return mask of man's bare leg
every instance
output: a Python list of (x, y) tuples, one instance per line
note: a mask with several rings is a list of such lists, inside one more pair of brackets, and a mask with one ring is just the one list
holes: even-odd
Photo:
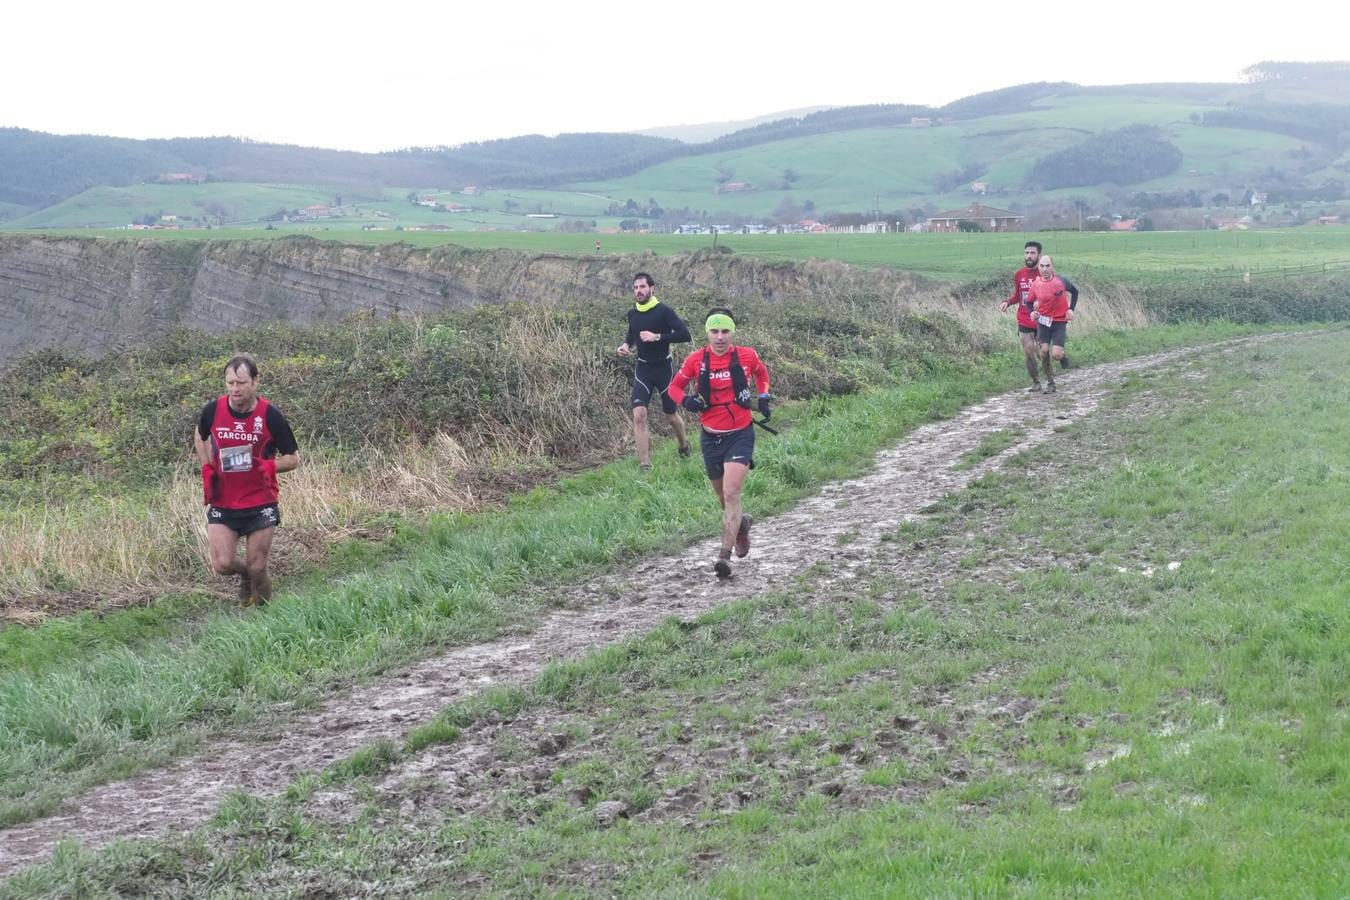
[(644, 468), (649, 468), (651, 464), (650, 455), (650, 432), (648, 420), (648, 409), (643, 406), (635, 406), (633, 410), (633, 425), (636, 448), (639, 463)]
[(718, 494), (723, 510), (722, 549), (729, 552), (733, 548), (743, 515), (742, 493), (749, 467), (741, 463), (725, 463), (723, 477), (716, 485)]
[(240, 576), (239, 595), (241, 600), (247, 600), (251, 593), (250, 577), (245, 563), (238, 558), (237, 551), (238, 533), (224, 524), (208, 524), (207, 532), (209, 553), (212, 570), (219, 575), (225, 576), (236, 575)]
[(674, 433), (677, 439), (678, 445), (681, 449), (689, 447), (686, 427), (682, 417), (677, 411), (673, 413), (667, 414), (667, 418)]
[(1022, 332), (1019, 336), (1023, 348), (1026, 367), (1030, 378), (1033, 383), (1039, 383), (1037, 367), (1037, 345), (1035, 335)]
[(272, 585), (268, 571), (268, 565), (275, 528), (271, 527), (250, 533), (246, 538), (246, 566), (252, 589), (252, 600), (261, 603), (271, 602), (272, 594)]

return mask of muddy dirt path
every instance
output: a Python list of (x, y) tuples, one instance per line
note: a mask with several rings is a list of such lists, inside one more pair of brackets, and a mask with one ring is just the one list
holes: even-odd
[[(1016, 390), (967, 408), (952, 418), (920, 427), (900, 444), (877, 455), (873, 470), (860, 478), (830, 484), (788, 512), (755, 523), (751, 557), (735, 563), (735, 579), (719, 583), (710, 572), (716, 544), (707, 540), (671, 556), (642, 560), (552, 601), (565, 608), (543, 619), (531, 632), (452, 650), (328, 700), (321, 707), (297, 716), (277, 740), (225, 740), (173, 765), (92, 790), (67, 802), (58, 814), (0, 831), (0, 878), (47, 859), (58, 841), (69, 838), (92, 850), (119, 839), (144, 839), (194, 828), (208, 819), (228, 794), (238, 791), (264, 795), (278, 793), (301, 772), (320, 770), (378, 738), (398, 739), (448, 706), (494, 686), (529, 683), (550, 661), (573, 658), (644, 632), (671, 617), (692, 618), (718, 605), (787, 586), (795, 576), (817, 563), (826, 564), (822, 577), (830, 581), (849, 577), (868, 560), (881, 538), (943, 497), (1053, 436), (1056, 429), (1092, 413), (1123, 375), (1173, 363), (1199, 354), (1245, 352), (1252, 344), (1278, 337), (1260, 336), (1199, 348), (1186, 348), (1061, 374), (1059, 394), (1046, 396)], [(993, 435), (1011, 429), (1016, 437), (1006, 448), (974, 465), (960, 465), (963, 457)]]

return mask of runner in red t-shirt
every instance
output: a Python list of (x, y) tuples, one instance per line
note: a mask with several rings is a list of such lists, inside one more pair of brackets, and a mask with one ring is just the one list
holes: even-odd
[[(1031, 313), (1037, 325), (1038, 352), (1046, 377), (1044, 393), (1054, 393), (1056, 389), (1052, 365), (1052, 349), (1058, 351), (1055, 355), (1067, 367), (1067, 359), (1063, 352), (1067, 331), (1067, 323), (1074, 317), (1066, 281), (1055, 274), (1052, 257), (1043, 254), (1038, 261), (1039, 276), (1032, 284), (1029, 294)], [(1077, 292), (1075, 288), (1073, 300), (1077, 300)]]
[[(226, 394), (206, 404), (199, 420), (194, 445), (202, 466), (204, 502), (207, 506), (207, 532), (212, 568), (219, 575), (240, 575), (239, 596), (246, 606), (270, 601), (272, 589), (267, 567), (275, 528), (280, 522), (276, 473), (294, 470), (299, 464), (298, 449), (292, 430), (282, 414), (258, 393), (258, 370), (253, 358), (243, 354), (230, 360), (225, 367)], [(239, 561), (236, 548), (241, 537), (245, 538), (245, 561)]]
[(1024, 353), (1026, 368), (1032, 382), (1029, 391), (1039, 391), (1041, 387), (1037, 371), (1036, 323), (1031, 318), (1028, 294), (1031, 285), (1038, 276), (1038, 262), (1043, 249), (1040, 242), (1028, 241), (1024, 246), (1024, 266), (1014, 273), (1012, 294), (1001, 303), (1000, 311), (1006, 311), (1009, 307), (1017, 305), (1017, 330)]
[(752, 348), (732, 345), (735, 322), (727, 308), (713, 308), (704, 322), (709, 346), (686, 357), (667, 390), (671, 399), (700, 416), (701, 428), (700, 441), (706, 471), (724, 513), (721, 550), (713, 569), (719, 578), (730, 578), (733, 547), (738, 558), (749, 553), (752, 517), (742, 512), (742, 490), (749, 470), (753, 468), (754, 434), (752, 404), (767, 421), (771, 415), (770, 377), (766, 367)]

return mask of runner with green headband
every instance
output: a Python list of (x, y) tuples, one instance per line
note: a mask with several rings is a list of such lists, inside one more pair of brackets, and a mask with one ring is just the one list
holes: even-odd
[(757, 408), (766, 422), (771, 416), (770, 378), (767, 369), (754, 349), (731, 343), (736, 326), (729, 309), (713, 308), (705, 321), (709, 345), (702, 351), (689, 354), (667, 390), (672, 399), (700, 417), (700, 441), (707, 474), (723, 511), (722, 547), (713, 568), (719, 578), (731, 578), (731, 555), (744, 558), (750, 550), (751, 515), (743, 514), (742, 493), (749, 470), (753, 468), (755, 436), (752, 409)]
[(628, 326), (625, 340), (616, 350), (624, 358), (636, 355), (637, 359), (631, 398), (636, 449), (641, 469), (645, 472), (651, 468), (648, 405), (659, 395), (662, 409), (678, 439), (680, 457), (690, 457), (690, 449), (683, 420), (679, 414), (677, 405), (666, 392), (673, 374), (673, 362), (669, 344), (692, 341), (689, 329), (674, 310), (653, 296), (655, 282), (649, 274), (641, 272), (634, 276), (633, 285), (635, 304), (627, 313)]

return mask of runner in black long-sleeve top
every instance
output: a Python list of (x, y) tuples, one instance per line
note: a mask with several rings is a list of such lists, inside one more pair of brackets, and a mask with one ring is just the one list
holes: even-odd
[(650, 469), (650, 433), (648, 421), (648, 407), (656, 395), (660, 397), (661, 406), (678, 440), (680, 456), (687, 458), (690, 454), (685, 426), (674, 401), (666, 393), (674, 371), (670, 344), (691, 342), (690, 331), (674, 309), (660, 302), (653, 294), (655, 283), (650, 275), (644, 272), (634, 276), (633, 287), (636, 305), (627, 312), (628, 327), (624, 342), (616, 349), (619, 355), (625, 357), (636, 355), (637, 362), (631, 397), (636, 448), (640, 466), (644, 471)]

